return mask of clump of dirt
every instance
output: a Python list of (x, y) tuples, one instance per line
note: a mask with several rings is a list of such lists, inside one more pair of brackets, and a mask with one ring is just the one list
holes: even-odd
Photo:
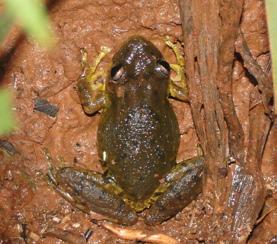
[[(44, 151), (48, 150), (52, 156), (56, 165), (73, 165), (101, 172), (96, 149), (96, 136), (99, 114), (88, 116), (83, 113), (75, 88), (76, 82), (80, 73), (80, 49), (86, 47), (91, 63), (104, 45), (113, 49), (100, 65), (104, 69), (108, 69), (113, 53), (126, 39), (133, 35), (141, 35), (155, 43), (169, 62), (176, 62), (173, 52), (164, 44), (164, 39), (167, 35), (176, 41), (182, 42), (182, 31), (177, 0), (153, 0), (149, 1), (113, 0), (70, 0), (66, 1), (55, 1), (49, 10), (51, 20), (57, 36), (57, 46), (49, 52), (41, 48), (37, 44), (20, 37), (17, 33), (9, 37), (10, 43), (15, 44), (12, 49), (8, 44), (0, 51), (1, 57), (8, 56), (12, 50), (12, 56), (6, 68), (2, 81), (10, 87), (14, 95), (14, 108), (19, 128), (11, 134), (0, 139), (10, 142), (16, 150), (15, 155), (9, 155), (7, 147), (0, 154), (0, 215), (2, 220), (0, 224), (0, 239), (11, 242), (26, 239), (40, 243), (57, 243), (57, 239), (49, 236), (43, 237), (42, 233), (51, 228), (59, 228), (81, 236), (88, 230), (93, 231), (87, 243), (133, 243), (118, 239), (108, 231), (98, 226), (89, 216), (74, 208), (52, 189), (47, 180), (48, 163)], [(208, 201), (200, 196), (198, 200), (193, 202), (174, 218), (157, 226), (146, 226), (140, 222), (131, 228), (167, 234), (182, 243), (214, 240), (211, 234), (207, 233), (202, 227), (211, 220), (213, 210)], [(269, 60), (264, 13), (264, 9), (260, 7), (261, 1), (248, 0), (245, 5), (243, 24), (248, 42), (259, 63), (264, 66)], [(198, 141), (189, 105), (176, 101), (171, 101), (178, 118), (181, 134), (181, 142), (177, 160), (190, 158), (197, 155)], [(233, 90), (235, 106), (240, 121), (246, 134), (249, 129), (248, 125), (249, 92), (253, 86), (243, 71), (242, 65), (236, 60), (233, 74), (234, 78)], [(267, 185), (271, 194), (266, 204), (273, 204), (272, 198), (276, 198), (276, 185), (272, 171), (276, 150), (274, 152), (276, 126), (271, 132), (262, 166)], [(252, 238), (262, 239), (261, 235), (271, 237), (273, 216), (273, 212), (267, 215), (265, 225), (262, 221), (260, 226), (266, 225), (267, 235), (257, 229)], [(53, 116), (35, 109), (36, 103), (41, 100), (58, 109)], [(264, 231), (266, 227), (258, 227)], [(258, 22), (252, 21), (258, 18)]]

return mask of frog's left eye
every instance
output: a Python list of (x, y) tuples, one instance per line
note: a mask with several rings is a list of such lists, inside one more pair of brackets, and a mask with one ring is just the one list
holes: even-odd
[(111, 78), (113, 81), (117, 81), (118, 80), (122, 77), (124, 73), (124, 69), (122, 65), (121, 64), (114, 66), (111, 70)]
[(169, 63), (163, 60), (158, 60), (157, 63), (157, 70), (161, 72), (165, 75), (169, 75), (170, 71), (170, 67)]

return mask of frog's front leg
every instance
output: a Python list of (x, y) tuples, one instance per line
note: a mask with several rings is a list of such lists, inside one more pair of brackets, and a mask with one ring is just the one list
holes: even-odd
[(175, 55), (177, 60), (177, 64), (170, 64), (170, 68), (175, 72), (174, 76), (172, 75), (170, 76), (169, 93), (171, 97), (181, 101), (187, 101), (188, 99), (188, 90), (185, 78), (185, 74), (184, 72), (185, 66), (185, 62), (183, 57), (180, 51), (179, 47), (170, 41), (169, 37), (166, 37), (165, 43), (168, 46), (172, 49)]
[(99, 173), (91, 171), (86, 171), (82, 169), (77, 169), (70, 167), (64, 167), (58, 170), (54, 169), (50, 170), (48, 174), (51, 181), (57, 191), (74, 206), (87, 213), (92, 211), (105, 216), (109, 220), (113, 222), (125, 225), (134, 225), (137, 221), (137, 214), (128, 206), (124, 202), (117, 194), (116, 186), (109, 182)]
[(77, 85), (77, 89), (80, 100), (85, 113), (92, 114), (98, 111), (103, 108), (106, 102), (105, 91), (106, 73), (102, 70), (98, 70), (97, 68), (102, 59), (106, 56), (106, 54), (110, 52), (110, 48), (102, 46), (100, 53), (95, 60), (93, 65), (89, 65), (87, 59), (87, 53), (85, 49), (81, 49), (81, 56), (82, 54), (81, 60), (82, 72), (78, 80)]
[(181, 162), (176, 165), (171, 172), (166, 175), (165, 180), (158, 189), (166, 189), (154, 203), (148, 211), (145, 221), (148, 224), (157, 224), (162, 222), (174, 216), (186, 206), (193, 200), (194, 200), (201, 191), (202, 185), (202, 175), (204, 164), (204, 159), (201, 157), (197, 157), (192, 159)]

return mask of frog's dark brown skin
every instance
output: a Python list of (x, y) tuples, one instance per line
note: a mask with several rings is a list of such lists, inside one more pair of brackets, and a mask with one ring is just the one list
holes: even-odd
[(196, 158), (176, 164), (176, 158), (180, 136), (178, 124), (175, 114), (168, 100), (170, 67), (156, 47), (150, 42), (141, 37), (131, 37), (119, 50), (114, 56), (110, 76), (106, 83), (105, 91), (94, 91), (88, 88), (86, 76), (82, 76), (78, 82), (80, 100), (87, 102), (83, 106), (85, 111), (92, 114), (103, 108), (97, 139), (98, 151), (105, 173), (102, 175), (98, 173), (68, 167), (60, 169), (54, 174), (56, 187), (61, 192), (70, 194), (75, 205), (86, 212), (93, 211), (104, 215), (110, 220), (117, 223), (128, 225), (136, 223), (138, 218), (136, 212), (141, 212), (144, 208), (149, 208), (145, 215), (145, 223), (150, 224), (156, 224), (168, 219), (176, 214), (201, 192), (201, 178), (203, 166), (203, 158)]

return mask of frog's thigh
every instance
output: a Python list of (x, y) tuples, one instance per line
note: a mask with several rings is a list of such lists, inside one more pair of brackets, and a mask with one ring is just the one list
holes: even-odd
[(175, 215), (180, 211), (194, 199), (196, 198), (201, 191), (202, 185), (202, 176), (204, 161), (202, 157), (199, 157), (184, 161), (176, 165), (170, 173), (166, 176), (164, 184), (169, 184), (168, 188), (156, 201), (151, 207), (148, 212), (145, 221), (148, 224), (156, 224), (166, 220)]
[(101, 174), (91, 171), (77, 170), (68, 166), (57, 171), (55, 177), (55, 184), (59, 191), (70, 195), (70, 197), (75, 201), (72, 204), (77, 206), (82, 210), (86, 212), (92, 211), (104, 215), (110, 221), (126, 225), (132, 225), (137, 221), (137, 217), (136, 213), (127, 206), (121, 198), (111, 191), (105, 189), (106, 183), (103, 178)]

